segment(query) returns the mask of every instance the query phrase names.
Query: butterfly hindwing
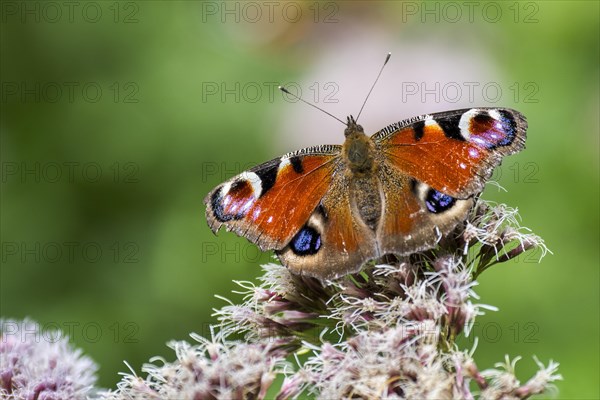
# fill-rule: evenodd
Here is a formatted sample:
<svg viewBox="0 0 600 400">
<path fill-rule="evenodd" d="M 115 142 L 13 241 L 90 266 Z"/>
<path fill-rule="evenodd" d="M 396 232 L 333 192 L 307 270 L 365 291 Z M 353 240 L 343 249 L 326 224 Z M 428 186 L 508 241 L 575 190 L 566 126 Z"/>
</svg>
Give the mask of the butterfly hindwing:
<svg viewBox="0 0 600 400">
<path fill-rule="evenodd" d="M 210 227 L 215 233 L 223 226 L 256 244 L 263 250 L 282 249 L 306 222 L 328 189 L 338 160 L 340 146 L 320 146 L 301 150 L 267 162 L 242 173 L 221 184 L 208 194 L 204 201 L 207 206 L 206 215 Z"/>
<path fill-rule="evenodd" d="M 369 218 L 362 218 L 357 201 L 357 191 L 364 189 L 359 187 L 356 180 L 343 173 L 337 173 L 332 181 L 331 186 L 318 206 L 306 223 L 283 250 L 276 252 L 281 261 L 294 273 L 316 277 L 323 279 L 330 279 L 359 270 L 365 262 L 379 256 L 375 233 L 368 224 Z M 377 185 L 376 180 L 372 180 L 371 184 Z"/>
<path fill-rule="evenodd" d="M 377 241 L 381 254 L 387 254 L 406 255 L 432 248 L 444 236 L 451 232 L 459 223 L 465 219 L 474 202 L 474 198 L 458 199 L 440 192 L 423 183 L 396 170 L 393 165 L 385 165 L 380 169 L 379 178 L 384 186 L 395 190 L 384 190 L 385 206 L 382 219 L 377 232 Z"/>
<path fill-rule="evenodd" d="M 474 108 L 430 114 L 393 124 L 376 133 L 372 138 L 386 161 L 398 168 L 401 172 L 418 180 L 445 194 L 458 198 L 467 198 L 482 191 L 485 183 L 504 156 L 518 152 L 524 147 L 527 124 L 524 116 L 515 110 L 503 108 Z"/>
</svg>

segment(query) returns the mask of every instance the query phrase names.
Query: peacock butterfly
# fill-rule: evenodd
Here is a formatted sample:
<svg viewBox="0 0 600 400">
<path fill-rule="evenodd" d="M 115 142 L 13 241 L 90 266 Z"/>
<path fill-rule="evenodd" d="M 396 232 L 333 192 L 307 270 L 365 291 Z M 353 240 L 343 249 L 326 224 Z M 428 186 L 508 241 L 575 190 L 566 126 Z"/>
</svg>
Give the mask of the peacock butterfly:
<svg viewBox="0 0 600 400">
<path fill-rule="evenodd" d="M 449 234 L 466 216 L 487 181 L 504 156 L 515 153 L 524 148 L 527 125 L 525 117 L 513 109 L 480 107 L 423 115 L 389 125 L 369 137 L 352 116 L 347 118 L 344 145 L 327 145 L 305 148 L 261 164 L 232 178 L 211 191 L 205 198 L 207 221 L 214 234 L 223 226 L 257 245 L 263 250 L 274 250 L 282 263 L 294 273 L 325 279 L 330 279 L 358 271 L 366 262 L 388 254 L 405 255 L 433 248 L 443 235 Z"/>
</svg>

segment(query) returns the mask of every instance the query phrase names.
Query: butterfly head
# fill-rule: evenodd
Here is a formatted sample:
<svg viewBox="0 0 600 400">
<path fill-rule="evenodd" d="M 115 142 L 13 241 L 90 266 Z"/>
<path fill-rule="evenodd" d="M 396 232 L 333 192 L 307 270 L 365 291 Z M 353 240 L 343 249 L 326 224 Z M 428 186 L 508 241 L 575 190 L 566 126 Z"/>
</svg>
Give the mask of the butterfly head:
<svg viewBox="0 0 600 400">
<path fill-rule="evenodd" d="M 357 123 L 353 116 L 348 116 L 347 119 L 347 124 L 346 122 L 347 127 L 344 132 L 346 138 L 350 137 L 351 136 L 357 136 L 364 135 L 364 131 L 362 126 L 357 124 Z"/>
<path fill-rule="evenodd" d="M 364 132 L 362 126 L 357 124 L 355 119 L 350 115 L 347 119 L 347 127 L 344 132 L 346 139 L 343 148 L 344 159 L 347 166 L 353 173 L 356 173 L 361 175 L 370 171 L 373 167 L 373 158 L 375 149 L 372 141 Z"/>
</svg>

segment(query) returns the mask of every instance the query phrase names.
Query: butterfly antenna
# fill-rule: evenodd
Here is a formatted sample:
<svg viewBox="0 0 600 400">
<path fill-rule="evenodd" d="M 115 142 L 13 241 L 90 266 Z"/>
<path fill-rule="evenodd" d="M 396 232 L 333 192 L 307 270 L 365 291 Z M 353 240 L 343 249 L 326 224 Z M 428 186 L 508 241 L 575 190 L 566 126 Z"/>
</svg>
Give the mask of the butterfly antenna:
<svg viewBox="0 0 600 400">
<path fill-rule="evenodd" d="M 330 116 L 340 122 L 346 126 L 348 124 L 330 113 L 312 103 L 306 101 L 300 97 L 290 92 L 285 88 L 281 86 L 277 87 L 283 92 L 287 94 L 308 105 L 313 107 Z"/>
<path fill-rule="evenodd" d="M 380 77 L 385 66 L 388 62 L 391 56 L 391 52 L 388 52 L 388 53 L 382 66 L 372 86 L 368 93 L 356 119 L 357 122 L 366 104 L 368 99 L 376 84 Z"/>
</svg>

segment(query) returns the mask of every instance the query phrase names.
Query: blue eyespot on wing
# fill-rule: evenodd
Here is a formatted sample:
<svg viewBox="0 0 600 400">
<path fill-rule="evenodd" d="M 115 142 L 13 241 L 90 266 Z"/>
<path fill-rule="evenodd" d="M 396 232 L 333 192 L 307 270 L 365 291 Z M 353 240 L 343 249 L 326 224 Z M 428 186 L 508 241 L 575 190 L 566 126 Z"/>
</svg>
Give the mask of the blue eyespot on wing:
<svg viewBox="0 0 600 400">
<path fill-rule="evenodd" d="M 425 201 L 426 206 L 429 211 L 436 214 L 441 213 L 451 208 L 455 203 L 456 199 L 448 195 L 431 188 L 428 191 L 426 196 Z"/>
<path fill-rule="evenodd" d="M 317 253 L 321 247 L 321 235 L 314 229 L 308 226 L 305 226 L 296 234 L 290 243 L 290 247 L 295 254 L 302 256 L 308 255 L 312 255 Z"/>
</svg>

